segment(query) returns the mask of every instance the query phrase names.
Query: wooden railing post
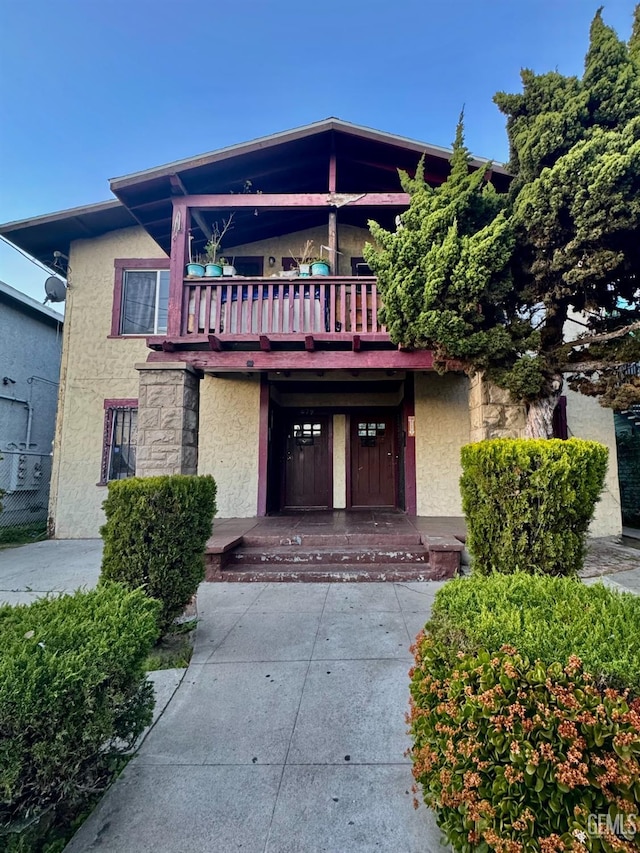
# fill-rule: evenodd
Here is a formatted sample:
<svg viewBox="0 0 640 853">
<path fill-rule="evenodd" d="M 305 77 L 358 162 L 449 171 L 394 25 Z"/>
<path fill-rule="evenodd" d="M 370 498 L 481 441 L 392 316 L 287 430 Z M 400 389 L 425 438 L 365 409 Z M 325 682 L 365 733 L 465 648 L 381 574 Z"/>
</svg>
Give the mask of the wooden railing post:
<svg viewBox="0 0 640 853">
<path fill-rule="evenodd" d="M 167 333 L 169 337 L 178 337 L 186 333 L 187 318 L 182 316 L 183 312 L 183 298 L 185 270 L 188 257 L 188 244 L 190 224 L 190 212 L 186 204 L 180 200 L 173 200 L 170 270 L 170 278 Z M 196 305 L 196 318 L 198 317 L 199 305 Z"/>
</svg>

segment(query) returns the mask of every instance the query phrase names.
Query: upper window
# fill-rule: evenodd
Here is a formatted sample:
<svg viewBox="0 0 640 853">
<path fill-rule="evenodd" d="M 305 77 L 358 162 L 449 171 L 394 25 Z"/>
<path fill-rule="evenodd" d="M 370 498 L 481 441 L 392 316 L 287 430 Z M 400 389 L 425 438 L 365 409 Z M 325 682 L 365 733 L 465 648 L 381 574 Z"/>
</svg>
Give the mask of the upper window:
<svg viewBox="0 0 640 853">
<path fill-rule="evenodd" d="M 169 259 L 115 259 L 115 282 L 111 329 L 111 336 L 164 334 L 167 330 L 169 291 Z"/>
<path fill-rule="evenodd" d="M 168 302 L 169 298 L 169 270 L 124 270 L 123 275 L 120 334 L 157 334 L 167 331 Z"/>
</svg>

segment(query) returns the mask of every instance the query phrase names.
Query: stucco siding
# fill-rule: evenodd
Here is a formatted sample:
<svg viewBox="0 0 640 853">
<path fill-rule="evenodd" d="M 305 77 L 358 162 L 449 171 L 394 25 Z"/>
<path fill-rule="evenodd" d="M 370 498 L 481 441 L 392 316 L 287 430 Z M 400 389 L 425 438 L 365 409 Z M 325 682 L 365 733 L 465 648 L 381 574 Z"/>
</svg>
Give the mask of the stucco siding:
<svg viewBox="0 0 640 853">
<path fill-rule="evenodd" d="M 259 430 L 260 386 L 259 377 L 236 376 L 227 378 L 205 376 L 200 384 L 198 474 L 212 474 L 217 484 L 217 495 L 218 517 L 250 517 L 256 515 L 257 510 L 258 458 Z"/>
<path fill-rule="evenodd" d="M 100 478 L 105 399 L 138 397 L 139 382 L 134 363 L 146 360 L 148 352 L 144 338 L 110 339 L 114 283 L 114 258 L 161 258 L 164 254 L 141 227 L 121 230 L 99 238 L 74 242 L 71 247 L 69 284 L 65 320 L 65 353 L 62 373 L 50 508 L 56 538 L 83 538 L 96 536 L 103 521 L 102 503 L 106 495 L 106 487 L 96 485 Z"/>
<path fill-rule="evenodd" d="M 468 381 L 466 377 L 451 374 L 441 375 L 416 373 L 415 378 L 416 457 L 417 514 L 428 516 L 462 516 L 459 482 L 461 473 L 460 460 L 460 448 L 469 442 L 470 424 L 468 401 Z"/>
<path fill-rule="evenodd" d="M 346 416 L 343 414 L 335 414 L 333 417 L 333 507 L 336 509 L 344 509 L 346 505 Z"/>
<path fill-rule="evenodd" d="M 616 445 L 613 412 L 603 407 L 593 398 L 566 389 L 567 403 L 567 423 L 569 436 L 598 441 L 610 448 L 605 486 L 597 506 L 589 532 L 591 536 L 600 536 L 619 535 L 622 528 Z"/>
</svg>

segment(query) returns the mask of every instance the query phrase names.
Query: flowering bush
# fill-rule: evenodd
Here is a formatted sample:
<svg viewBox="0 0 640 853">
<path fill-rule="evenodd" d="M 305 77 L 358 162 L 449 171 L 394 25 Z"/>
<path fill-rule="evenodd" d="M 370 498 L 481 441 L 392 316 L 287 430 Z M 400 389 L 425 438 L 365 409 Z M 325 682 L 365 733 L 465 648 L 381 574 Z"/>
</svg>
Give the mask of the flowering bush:
<svg viewBox="0 0 640 853">
<path fill-rule="evenodd" d="M 497 575 L 451 582 L 438 593 L 432 619 L 414 645 L 416 664 L 411 673 L 410 728 L 413 740 L 411 752 L 414 777 L 421 786 L 425 802 L 436 811 L 441 828 L 456 851 L 496 851 L 500 853 L 559 853 L 563 851 L 637 851 L 640 847 L 640 704 L 637 690 L 621 689 L 620 683 L 637 668 L 640 627 L 640 600 L 599 587 L 589 588 L 569 579 Z M 603 628 L 614 631 L 623 610 L 631 637 L 637 636 L 629 658 L 621 662 L 617 645 L 602 649 L 587 668 L 576 654 L 563 655 L 563 650 L 579 633 L 569 620 L 563 624 L 563 596 L 588 608 L 590 595 L 599 606 L 590 614 L 596 637 Z M 518 600 L 527 586 L 531 586 L 530 605 L 535 613 L 548 583 L 559 600 L 556 613 L 547 605 L 540 656 L 530 653 L 536 646 L 528 632 L 526 596 L 520 605 L 520 636 L 517 629 L 518 618 L 504 620 L 505 611 L 513 607 L 513 585 Z M 558 637 L 555 661 L 550 638 Z M 518 649 L 521 639 L 530 656 Z M 616 827 L 630 830 L 625 837 Z M 505 634 L 514 640 L 505 645 Z"/>
</svg>

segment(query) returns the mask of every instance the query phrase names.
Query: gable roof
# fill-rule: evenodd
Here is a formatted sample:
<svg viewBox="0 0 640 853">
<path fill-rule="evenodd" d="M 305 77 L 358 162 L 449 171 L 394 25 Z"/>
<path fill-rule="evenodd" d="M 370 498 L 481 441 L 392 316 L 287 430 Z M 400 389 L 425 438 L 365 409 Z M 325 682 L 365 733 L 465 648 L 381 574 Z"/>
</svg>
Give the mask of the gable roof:
<svg viewBox="0 0 640 853">
<path fill-rule="evenodd" d="M 220 194 L 250 192 L 326 192 L 329 159 L 334 153 L 337 161 L 337 192 L 349 193 L 367 191 L 400 191 L 398 168 L 413 173 L 420 157 L 425 156 L 425 178 L 436 185 L 448 176 L 451 150 L 330 117 L 317 122 L 112 179 L 109 186 L 118 199 L 0 225 L 0 235 L 53 269 L 53 251 L 68 253 L 71 241 L 95 236 L 140 223 L 165 253 L 169 254 L 173 197 L 184 194 Z M 311 227 L 324 221 L 322 211 L 300 211 L 264 214 L 257 218 L 249 211 L 241 212 L 235 219 L 236 244 L 253 242 L 280 233 Z M 363 227 L 367 221 L 367 209 L 350 210 L 342 207 L 341 221 Z M 493 180 L 499 190 L 506 190 L 510 179 L 504 167 L 492 165 Z M 204 242 L 207 236 L 196 222 L 196 242 Z M 488 164 L 486 159 L 472 158 L 470 166 L 476 168 Z M 386 211 L 390 228 L 399 209 Z"/>
</svg>

